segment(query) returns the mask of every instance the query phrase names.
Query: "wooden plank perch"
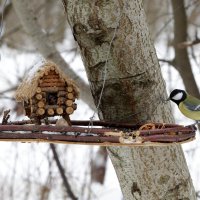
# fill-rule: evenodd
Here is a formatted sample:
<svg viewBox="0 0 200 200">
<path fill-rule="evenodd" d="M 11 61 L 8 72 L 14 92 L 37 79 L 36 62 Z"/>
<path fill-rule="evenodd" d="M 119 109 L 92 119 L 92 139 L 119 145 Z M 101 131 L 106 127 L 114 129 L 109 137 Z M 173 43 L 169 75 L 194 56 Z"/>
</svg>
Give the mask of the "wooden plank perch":
<svg viewBox="0 0 200 200">
<path fill-rule="evenodd" d="M 122 127 L 124 128 L 97 128 L 93 127 L 89 128 L 87 127 L 71 126 L 73 127 L 68 126 L 40 125 L 14 125 L 9 124 L 5 125 L 0 125 L 0 141 L 10 141 L 33 142 L 45 142 L 54 143 L 77 144 L 81 144 L 107 146 L 146 146 L 169 145 L 175 143 L 182 143 L 192 141 L 195 137 L 195 126 L 188 127 L 184 127 L 179 125 L 169 125 L 157 124 L 151 125 L 156 129 L 149 129 L 145 130 L 145 128 L 151 126 L 144 125 L 139 128 L 132 125 L 132 128 Z"/>
</svg>

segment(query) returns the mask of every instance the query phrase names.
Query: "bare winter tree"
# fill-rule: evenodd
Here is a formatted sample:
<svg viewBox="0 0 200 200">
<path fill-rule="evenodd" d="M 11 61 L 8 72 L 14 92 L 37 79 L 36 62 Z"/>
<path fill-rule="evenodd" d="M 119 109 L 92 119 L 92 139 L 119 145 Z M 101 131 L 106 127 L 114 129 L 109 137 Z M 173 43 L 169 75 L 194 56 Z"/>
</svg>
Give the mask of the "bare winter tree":
<svg viewBox="0 0 200 200">
<path fill-rule="evenodd" d="M 123 121 L 135 123 L 143 121 L 149 121 L 172 122 L 173 120 L 168 103 L 164 106 L 160 98 L 166 98 L 165 85 L 161 75 L 154 48 L 151 42 L 142 3 L 140 0 L 136 1 L 124 1 L 126 0 L 103 2 L 105 1 L 72 1 L 68 0 L 66 4 L 66 8 L 69 22 L 80 48 L 82 57 L 86 68 L 94 100 L 99 110 L 99 118 L 114 121 Z M 161 147 L 120 148 L 118 147 L 108 148 L 109 153 L 117 174 L 125 199 L 195 199 L 195 194 L 185 160 L 181 147 L 178 144 L 173 146 Z"/>
</svg>

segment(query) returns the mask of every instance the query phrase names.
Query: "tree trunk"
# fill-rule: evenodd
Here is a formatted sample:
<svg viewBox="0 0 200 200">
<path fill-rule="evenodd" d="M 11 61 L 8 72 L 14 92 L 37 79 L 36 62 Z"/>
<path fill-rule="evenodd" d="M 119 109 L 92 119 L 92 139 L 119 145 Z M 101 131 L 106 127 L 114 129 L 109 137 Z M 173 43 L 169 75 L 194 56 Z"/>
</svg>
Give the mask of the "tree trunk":
<svg viewBox="0 0 200 200">
<path fill-rule="evenodd" d="M 183 0 L 171 0 L 174 18 L 174 40 L 175 60 L 175 65 L 174 65 L 179 72 L 181 76 L 185 86 L 186 90 L 191 94 L 195 96 L 200 98 L 200 95 L 197 84 L 196 84 L 194 76 L 192 72 L 192 69 L 187 50 L 187 48 L 181 48 L 179 47 L 180 43 L 187 41 L 187 18 L 185 9 L 184 2 Z"/>
<path fill-rule="evenodd" d="M 122 0 L 116 1 L 90 1 L 68 0 L 66 6 L 69 22 L 75 37 L 79 45 L 90 83 L 92 92 L 96 105 L 100 102 L 99 110 L 99 115 L 100 119 L 115 121 L 136 123 L 141 122 L 153 121 L 160 122 L 172 122 L 173 118 L 171 112 L 170 105 L 162 103 L 161 98 L 166 98 L 165 84 L 162 77 L 155 51 L 151 41 L 141 0 L 129 1 Z M 143 200 L 148 199 L 164 199 L 168 200 L 187 199 L 195 199 L 195 194 L 184 156 L 180 145 L 170 145 L 167 147 L 136 147 L 132 148 L 126 147 L 116 147 L 108 148 L 109 154 L 118 176 L 122 191 L 125 199 L 139 199 Z M 102 100 L 100 96 L 103 87 Z"/>
</svg>

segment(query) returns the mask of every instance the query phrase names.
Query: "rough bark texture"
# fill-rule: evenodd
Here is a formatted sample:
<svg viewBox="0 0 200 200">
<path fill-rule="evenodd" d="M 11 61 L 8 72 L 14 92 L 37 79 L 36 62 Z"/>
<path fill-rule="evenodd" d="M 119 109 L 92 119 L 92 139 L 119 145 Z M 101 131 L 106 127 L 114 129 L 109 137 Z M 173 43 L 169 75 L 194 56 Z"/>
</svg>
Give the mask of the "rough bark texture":
<svg viewBox="0 0 200 200">
<path fill-rule="evenodd" d="M 116 29 L 116 35 L 111 45 L 110 53 L 108 58 L 106 78 L 102 99 L 99 109 L 99 115 L 101 119 L 137 123 L 143 121 L 150 121 L 171 122 L 173 121 L 169 104 L 163 104 L 160 98 L 166 98 L 165 85 L 160 70 L 153 45 L 150 39 L 143 8 L 141 0 L 129 1 L 122 0 L 100 1 L 89 1 L 69 0 L 66 6 L 69 21 L 74 33 L 74 35 L 80 47 L 81 52 L 91 86 L 92 93 L 97 106 L 104 80 L 104 68 L 111 41 Z M 146 147 L 130 148 L 126 147 L 122 148 L 115 147 L 108 149 L 120 183 L 123 194 L 125 199 L 139 199 L 143 200 L 148 199 L 164 199 L 168 200 L 187 199 L 195 199 L 195 193 L 181 147 L 180 145 L 165 147 Z"/>
<path fill-rule="evenodd" d="M 186 90 L 191 94 L 197 97 L 200 97 L 200 95 L 197 84 L 196 84 L 194 76 L 192 72 L 192 69 L 187 50 L 187 48 L 180 48 L 179 46 L 181 42 L 187 41 L 187 18 L 185 9 L 184 2 L 183 0 L 171 0 L 173 10 L 174 20 L 174 41 L 175 57 L 174 61 L 175 61 L 174 65 L 179 72 L 181 76 L 185 86 Z"/>
<path fill-rule="evenodd" d="M 60 66 L 62 70 L 68 74 L 68 76 L 72 78 L 78 85 L 82 92 L 81 93 L 81 99 L 88 104 L 91 108 L 91 109 L 95 109 L 94 105 L 88 85 L 73 71 L 61 56 L 57 50 L 54 43 L 50 40 L 43 30 L 42 30 L 37 21 L 37 16 L 34 15 L 34 12 L 31 6 L 31 2 L 26 0 L 16 0 L 12 1 L 14 8 L 21 22 L 23 27 L 32 40 L 32 41 L 35 46 L 35 47 L 41 54 L 45 59 L 49 59 L 53 61 Z"/>
</svg>

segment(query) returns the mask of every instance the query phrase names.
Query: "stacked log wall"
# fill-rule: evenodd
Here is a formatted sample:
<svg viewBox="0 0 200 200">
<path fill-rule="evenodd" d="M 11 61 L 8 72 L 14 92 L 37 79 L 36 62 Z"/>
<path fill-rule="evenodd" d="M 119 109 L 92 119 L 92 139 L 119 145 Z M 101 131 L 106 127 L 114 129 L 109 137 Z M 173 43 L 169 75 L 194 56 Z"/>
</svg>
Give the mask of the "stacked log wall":
<svg viewBox="0 0 200 200">
<path fill-rule="evenodd" d="M 54 67 L 52 67 L 50 71 L 45 71 L 43 76 L 39 79 L 38 86 L 37 90 L 36 88 L 36 93 L 29 102 L 25 104 L 26 115 L 32 118 L 36 116 L 41 118 L 53 116 L 58 115 L 68 115 L 72 114 L 77 107 L 75 100 L 77 95 L 74 90 L 73 86 L 67 84 L 66 80 L 61 79 L 57 71 L 56 71 Z M 55 92 L 55 100 L 56 98 L 55 104 L 53 101 L 53 105 L 49 102 L 48 97 L 49 94 L 54 95 Z"/>
</svg>

